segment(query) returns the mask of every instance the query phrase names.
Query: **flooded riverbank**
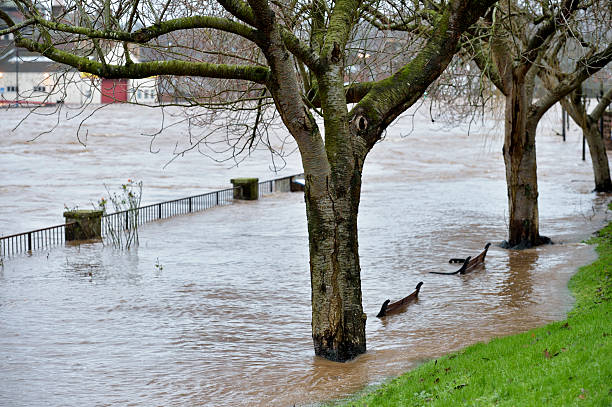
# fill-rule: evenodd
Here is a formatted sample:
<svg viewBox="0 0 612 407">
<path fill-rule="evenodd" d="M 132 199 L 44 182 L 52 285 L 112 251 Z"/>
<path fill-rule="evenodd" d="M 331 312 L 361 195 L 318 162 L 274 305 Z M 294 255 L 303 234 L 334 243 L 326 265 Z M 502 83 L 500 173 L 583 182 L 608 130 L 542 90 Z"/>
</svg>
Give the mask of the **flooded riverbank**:
<svg viewBox="0 0 612 407">
<path fill-rule="evenodd" d="M 447 258 L 474 255 L 489 241 L 497 244 L 506 237 L 506 195 L 503 164 L 499 129 L 482 128 L 467 135 L 466 128 L 443 129 L 417 114 L 414 132 L 404 137 L 413 120 L 409 117 L 394 126 L 383 142 L 377 145 L 365 165 L 359 225 L 364 308 L 367 314 L 368 352 L 350 363 L 338 364 L 314 357 L 310 335 L 310 280 L 308 272 L 308 244 L 303 195 L 283 194 L 145 225 L 140 231 L 140 247 L 123 252 L 97 244 L 64 247 L 8 259 L 0 272 L 0 393 L 10 406 L 151 405 L 262 406 L 306 405 L 346 395 L 440 355 L 475 342 L 520 331 L 563 317 L 573 303 L 565 284 L 577 267 L 596 258 L 591 247 L 579 243 L 603 224 L 606 197 L 592 193 L 591 163 L 581 161 L 578 132 L 571 133 L 566 144 L 545 126 L 538 136 L 541 231 L 557 244 L 518 252 L 491 247 L 485 269 L 463 276 L 431 275 L 428 271 L 454 271 Z M 145 201 L 153 202 L 227 186 L 228 179 L 237 176 L 276 177 L 269 170 L 268 154 L 261 152 L 234 169 L 191 153 L 162 169 L 180 129 L 159 141 L 163 151 L 153 156 L 144 137 L 123 135 L 133 116 L 145 127 L 156 119 L 150 109 L 112 107 L 89 124 L 89 146 L 83 149 L 67 124 L 61 134 L 27 143 L 24 138 L 35 130 L 26 126 L 0 142 L 1 197 L 0 230 L 5 234 L 61 222 L 63 203 L 85 205 L 103 192 L 103 184 L 116 185 L 130 178 L 145 180 Z M 424 282 L 419 301 L 404 313 L 381 320 L 374 318 L 384 300 L 405 297 L 420 280 Z M 291 156 L 282 175 L 301 172 L 297 156 Z M 15 117 L 1 110 L 0 121 L 3 127 Z"/>
</svg>

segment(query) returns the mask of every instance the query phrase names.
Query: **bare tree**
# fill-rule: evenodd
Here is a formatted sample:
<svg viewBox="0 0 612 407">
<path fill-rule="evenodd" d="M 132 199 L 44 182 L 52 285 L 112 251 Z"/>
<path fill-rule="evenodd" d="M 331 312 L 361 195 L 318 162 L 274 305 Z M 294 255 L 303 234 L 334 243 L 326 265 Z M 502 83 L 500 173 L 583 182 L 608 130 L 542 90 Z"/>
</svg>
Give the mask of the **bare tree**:
<svg viewBox="0 0 612 407">
<path fill-rule="evenodd" d="M 612 182 L 610 176 L 609 162 L 604 141 L 603 135 L 598 127 L 598 123 L 606 109 L 612 101 L 612 87 L 604 94 L 592 110 L 588 114 L 586 99 L 582 92 L 582 87 L 579 87 L 569 95 L 559 101 L 572 119 L 581 129 L 588 145 L 592 163 L 595 187 L 594 191 L 601 192 L 612 192 Z"/>
<path fill-rule="evenodd" d="M 499 3 L 487 13 L 480 23 L 471 27 L 464 33 L 460 42 L 461 49 L 447 69 L 432 86 L 431 106 L 437 106 L 437 116 L 449 121 L 469 120 L 496 115 L 499 96 L 494 88 L 501 92 L 504 109 L 504 157 L 508 193 L 509 219 L 508 239 L 503 246 L 519 249 L 534 246 L 551 241 L 539 233 L 538 192 L 535 140 L 537 125 L 544 114 L 557 102 L 568 103 L 573 99 L 564 97 L 580 87 L 582 82 L 608 64 L 612 57 L 609 4 L 604 1 L 563 0 L 556 2 L 539 0 L 528 2 L 511 1 Z M 607 172 L 607 159 L 601 138 L 590 144 L 596 173 L 602 178 Z M 582 123 L 590 123 L 595 132 L 595 116 L 588 119 L 575 106 L 573 110 Z M 606 107 L 602 105 L 594 110 L 594 114 L 601 114 Z"/>
<path fill-rule="evenodd" d="M 410 2 L 344 0 L 324 1 L 217 0 L 213 2 L 127 0 L 88 2 L 73 0 L 67 3 L 61 19 L 44 12 L 45 5 L 27 0 L 15 0 L 24 16 L 24 21 L 16 25 L 8 15 L 0 13 L 8 28 L 1 31 L 14 33 L 16 44 L 56 61 L 104 78 L 141 78 L 157 75 L 183 78 L 173 83 L 185 94 L 193 83 L 200 93 L 190 93 L 189 101 L 226 112 L 242 112 L 250 121 L 250 131 L 241 133 L 240 142 L 249 144 L 252 137 L 257 137 L 265 115 L 263 109 L 273 107 L 298 146 L 306 177 L 305 197 L 309 235 L 312 300 L 312 334 L 316 354 L 335 361 L 346 361 L 366 351 L 365 318 L 362 307 L 360 268 L 358 252 L 357 216 L 360 199 L 362 168 L 368 153 L 393 121 L 416 101 L 452 60 L 462 33 L 485 13 L 494 0 L 465 0 Z M 358 51 L 364 43 L 363 32 L 369 32 L 376 49 L 383 49 L 387 40 L 382 33 L 399 25 L 410 25 L 419 40 L 410 43 L 411 56 L 400 62 L 397 58 L 380 58 L 393 71 L 356 75 L 355 64 L 368 65 L 366 52 L 360 59 Z M 139 62 L 132 61 L 130 44 L 137 44 L 158 55 L 153 61 Z M 122 50 L 121 58 L 108 59 L 108 50 Z M 323 118 L 324 136 L 313 115 L 318 114 Z M 33 27 L 31 34 L 24 33 L 24 27 Z M 345 84 L 356 78 L 365 82 Z"/>
<path fill-rule="evenodd" d="M 538 75 L 547 91 L 554 93 L 555 89 L 565 80 L 581 68 L 581 63 L 605 48 L 612 40 L 612 10 L 604 4 L 593 3 L 581 11 L 582 18 L 576 18 L 568 25 L 566 35 L 557 35 L 542 59 L 542 67 L 539 71 Z M 559 100 L 562 106 L 573 120 L 582 129 L 584 137 L 587 141 L 592 161 L 595 185 L 595 191 L 604 192 L 612 192 L 612 187 L 608 159 L 605 148 L 603 137 L 598 128 L 597 122 L 602 116 L 612 97 L 612 88 L 607 84 L 606 94 L 603 93 L 603 79 L 601 98 L 589 115 L 587 111 L 587 95 L 583 93 L 584 84 L 580 83 L 566 96 Z M 596 74 L 605 73 L 602 71 Z"/>
<path fill-rule="evenodd" d="M 605 66 L 612 58 L 612 44 L 599 42 L 596 47 L 577 55 L 574 66 L 569 72 L 559 72 L 558 80 L 535 98 L 536 76 L 550 76 L 551 65 L 544 63 L 550 55 L 559 55 L 568 38 L 579 36 L 579 28 L 590 25 L 592 16 L 591 9 L 604 10 L 604 1 L 563 0 L 558 3 L 545 1 L 537 2 L 500 2 L 485 18 L 486 24 L 478 29 L 471 29 L 464 45 L 471 48 L 474 60 L 489 80 L 503 93 L 505 100 L 505 124 L 503 153 L 506 171 L 509 211 L 509 235 L 506 245 L 512 248 L 525 248 L 549 242 L 548 238 L 540 235 L 539 228 L 537 172 L 535 140 L 537 125 L 544 114 L 554 105 L 579 86 L 586 79 Z"/>
<path fill-rule="evenodd" d="M 590 113 L 587 113 L 587 107 L 584 100 L 581 96 L 581 92 L 576 91 L 569 96 L 561 100 L 562 105 L 575 123 L 579 125 L 582 130 L 588 145 L 592 163 L 595 187 L 594 191 L 601 192 L 612 192 L 612 182 L 610 176 L 610 168 L 603 135 L 598 127 L 598 123 L 602 117 L 605 111 L 612 101 L 612 86 L 602 97 Z"/>
</svg>

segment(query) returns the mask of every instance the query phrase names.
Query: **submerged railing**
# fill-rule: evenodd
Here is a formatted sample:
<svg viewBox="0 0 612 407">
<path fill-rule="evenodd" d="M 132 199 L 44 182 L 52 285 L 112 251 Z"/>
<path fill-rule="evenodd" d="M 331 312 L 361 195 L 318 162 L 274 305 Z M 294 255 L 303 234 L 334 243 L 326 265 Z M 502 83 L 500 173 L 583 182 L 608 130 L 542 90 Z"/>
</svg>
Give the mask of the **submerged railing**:
<svg viewBox="0 0 612 407">
<path fill-rule="evenodd" d="M 111 230 L 130 229 L 142 224 L 154 221 L 201 211 L 214 207 L 232 204 L 241 187 L 235 187 L 202 194 L 152 204 L 133 209 L 102 215 L 101 224 L 101 232 L 104 237 Z M 18 254 L 64 244 L 76 222 L 68 222 L 68 223 L 6 236 L 0 236 L 0 257 L 7 257 Z M 303 173 L 290 176 L 258 182 L 258 194 L 262 196 L 277 192 L 287 192 L 298 190 L 300 183 L 293 180 L 303 177 Z"/>
<path fill-rule="evenodd" d="M 16 254 L 58 245 L 65 242 L 66 229 L 74 225 L 74 222 L 63 224 L 49 227 L 11 235 L 0 237 L 0 257 L 7 257 Z"/>
<path fill-rule="evenodd" d="M 102 220 L 102 230 L 105 236 L 110 228 L 114 230 L 127 229 L 131 229 L 135 226 L 154 221 L 205 210 L 217 206 L 224 206 L 232 203 L 234 188 L 221 190 L 212 192 L 148 205 L 134 209 L 117 212 L 103 215 Z"/>
</svg>

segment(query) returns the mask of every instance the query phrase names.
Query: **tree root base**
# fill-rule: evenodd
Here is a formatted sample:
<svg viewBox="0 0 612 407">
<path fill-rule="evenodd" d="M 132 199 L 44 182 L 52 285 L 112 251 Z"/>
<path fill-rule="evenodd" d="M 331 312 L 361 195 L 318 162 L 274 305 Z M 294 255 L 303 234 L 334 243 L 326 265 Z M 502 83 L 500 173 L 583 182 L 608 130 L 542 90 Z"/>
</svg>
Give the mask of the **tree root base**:
<svg viewBox="0 0 612 407">
<path fill-rule="evenodd" d="M 345 362 L 349 361 L 362 354 L 366 352 L 365 344 L 362 345 L 344 344 L 336 348 L 329 347 L 315 341 L 315 354 L 328 360 L 336 362 Z"/>
<path fill-rule="evenodd" d="M 606 185 L 602 185 L 596 186 L 596 188 L 591 192 L 608 193 L 612 193 L 612 184 L 604 184 Z"/>
<path fill-rule="evenodd" d="M 530 240 L 526 239 L 522 241 L 515 245 L 511 245 L 508 241 L 505 240 L 499 244 L 499 248 L 500 247 L 504 249 L 515 250 L 522 250 L 542 245 L 551 244 L 555 243 L 549 238 L 545 236 L 539 236 L 534 243 Z"/>
</svg>

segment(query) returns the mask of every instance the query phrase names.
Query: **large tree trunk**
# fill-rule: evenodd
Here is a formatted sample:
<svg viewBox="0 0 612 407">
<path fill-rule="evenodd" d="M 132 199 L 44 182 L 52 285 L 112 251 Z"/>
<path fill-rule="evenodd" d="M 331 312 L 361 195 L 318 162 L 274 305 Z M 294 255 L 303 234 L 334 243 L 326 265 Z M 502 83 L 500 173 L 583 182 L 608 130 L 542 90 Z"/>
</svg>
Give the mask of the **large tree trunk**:
<svg viewBox="0 0 612 407">
<path fill-rule="evenodd" d="M 276 80 L 268 88 L 273 95 L 283 121 L 297 142 L 301 155 L 306 179 L 305 196 L 308 223 L 310 258 L 312 314 L 312 332 L 315 354 L 330 360 L 344 362 L 366 352 L 365 317 L 362 307 L 360 271 L 357 238 L 357 214 L 360 197 L 362 163 L 365 153 L 349 132 L 347 121 L 347 106 L 343 83 L 343 59 L 336 55 L 326 71 L 318 78 L 325 123 L 325 143 L 313 117 L 303 104 L 292 59 L 288 58 L 288 54 L 281 39 L 280 30 L 268 30 L 270 41 L 265 51 Z"/>
<path fill-rule="evenodd" d="M 366 351 L 365 328 L 366 316 L 363 312 L 357 236 L 357 216 L 360 197 L 361 178 L 360 169 L 355 169 L 343 179 L 339 177 L 306 175 L 305 197 L 307 210 L 310 250 L 310 262 L 312 297 L 312 332 L 315 351 L 316 355 L 335 361 L 347 361 Z"/>
<path fill-rule="evenodd" d="M 539 236 L 538 197 L 536 153 L 535 138 L 538 119 L 527 114 L 529 107 L 525 77 L 513 74 L 511 87 L 506 97 L 505 122 L 505 135 L 503 151 L 506 173 L 509 208 L 509 237 L 505 247 L 521 249 L 534 246 L 544 243 L 549 239 Z"/>
<path fill-rule="evenodd" d="M 583 134 L 587 141 L 592 162 L 595 185 L 595 191 L 600 192 L 612 192 L 612 182 L 610 176 L 610 172 L 608 159 L 603 138 L 599 130 L 597 123 L 587 118 L 586 126 L 582 128 Z"/>
</svg>

